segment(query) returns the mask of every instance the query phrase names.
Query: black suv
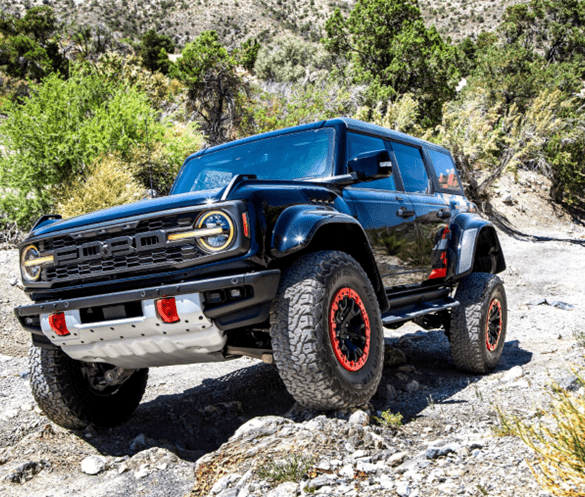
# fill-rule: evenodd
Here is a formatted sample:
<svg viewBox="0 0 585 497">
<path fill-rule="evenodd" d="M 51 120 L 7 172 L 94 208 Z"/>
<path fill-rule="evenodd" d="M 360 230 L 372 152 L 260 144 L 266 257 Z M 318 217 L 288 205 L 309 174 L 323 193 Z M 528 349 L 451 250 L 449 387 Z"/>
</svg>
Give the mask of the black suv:
<svg viewBox="0 0 585 497">
<path fill-rule="evenodd" d="M 46 215 L 39 220 L 20 249 L 23 284 L 35 303 L 15 309 L 24 328 L 32 333 L 31 382 L 36 402 L 52 420 L 68 428 L 111 425 L 125 420 L 138 405 L 146 387 L 148 367 L 227 360 L 244 355 L 275 363 L 290 393 L 302 405 L 322 410 L 365 404 L 376 391 L 383 369 L 383 326 L 395 328 L 410 320 L 427 329 L 445 327 L 456 366 L 478 374 L 495 368 L 504 347 L 506 327 L 506 295 L 497 274 L 506 268 L 495 228 L 476 213 L 475 205 L 466 200 L 450 152 L 438 146 L 397 132 L 350 119 L 338 118 L 251 137 L 200 151 L 186 159 L 169 196 L 118 207 L 66 220 Z"/>
</svg>

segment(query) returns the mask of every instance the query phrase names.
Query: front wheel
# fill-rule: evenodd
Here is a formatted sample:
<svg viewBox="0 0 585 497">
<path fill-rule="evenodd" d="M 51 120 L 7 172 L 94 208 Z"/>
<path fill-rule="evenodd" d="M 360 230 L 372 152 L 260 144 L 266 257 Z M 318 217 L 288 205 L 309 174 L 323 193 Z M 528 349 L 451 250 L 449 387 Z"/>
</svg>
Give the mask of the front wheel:
<svg viewBox="0 0 585 497">
<path fill-rule="evenodd" d="M 271 335 L 275 361 L 280 374 L 288 390 L 298 403 L 306 407 L 323 410 L 363 405 L 373 396 L 381 379 L 383 364 L 383 331 L 377 299 L 367 275 L 356 261 L 346 253 L 334 251 L 324 251 L 310 254 L 296 260 L 283 276 L 277 297 L 271 311 Z"/>
<path fill-rule="evenodd" d="M 136 409 L 145 391 L 148 377 L 148 369 L 125 371 L 110 365 L 83 362 L 72 359 L 59 349 L 46 349 L 32 346 L 29 352 L 30 379 L 33 396 L 44 414 L 55 423 L 69 429 L 82 429 L 90 423 L 100 427 L 113 426 L 126 420 Z"/>
<path fill-rule="evenodd" d="M 462 279 L 459 284 L 455 297 L 461 304 L 452 310 L 449 336 L 451 347 L 452 356 L 456 365 L 460 369 L 474 373 L 487 373 L 495 368 L 502 354 L 506 336 L 507 314 L 507 303 L 505 291 L 502 282 L 498 276 L 488 273 L 473 273 Z"/>
</svg>

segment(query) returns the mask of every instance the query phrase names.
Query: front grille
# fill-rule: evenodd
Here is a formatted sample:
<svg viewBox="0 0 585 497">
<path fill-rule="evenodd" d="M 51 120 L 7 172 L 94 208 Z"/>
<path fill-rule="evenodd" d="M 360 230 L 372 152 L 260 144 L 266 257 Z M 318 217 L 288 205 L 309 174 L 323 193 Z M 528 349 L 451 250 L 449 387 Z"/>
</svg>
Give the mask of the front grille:
<svg viewBox="0 0 585 497">
<path fill-rule="evenodd" d="M 43 240 L 39 244 L 42 252 L 53 252 L 56 265 L 42 270 L 41 281 L 55 283 L 69 282 L 77 280 L 100 278 L 126 273 L 138 273 L 154 269 L 168 267 L 185 262 L 193 261 L 205 255 L 193 242 L 182 245 L 167 245 L 165 230 L 192 226 L 197 213 L 183 213 L 156 219 L 147 219 L 137 223 L 113 224 L 93 231 L 77 232 Z M 110 251 L 102 256 L 104 250 Z M 108 245 L 106 250 L 102 245 Z"/>
<path fill-rule="evenodd" d="M 137 234 L 180 227 L 186 227 L 192 225 L 195 219 L 197 213 L 184 214 L 174 215 L 156 219 L 149 219 L 141 221 L 135 226 L 124 224 L 113 225 L 106 228 L 107 232 L 101 233 L 95 233 L 89 232 L 88 236 L 85 236 L 80 239 L 69 235 L 61 236 L 48 239 L 42 241 L 39 248 L 42 252 L 46 252 L 73 245 L 96 241 L 105 241 L 111 239 L 119 234 L 132 236 Z"/>
</svg>

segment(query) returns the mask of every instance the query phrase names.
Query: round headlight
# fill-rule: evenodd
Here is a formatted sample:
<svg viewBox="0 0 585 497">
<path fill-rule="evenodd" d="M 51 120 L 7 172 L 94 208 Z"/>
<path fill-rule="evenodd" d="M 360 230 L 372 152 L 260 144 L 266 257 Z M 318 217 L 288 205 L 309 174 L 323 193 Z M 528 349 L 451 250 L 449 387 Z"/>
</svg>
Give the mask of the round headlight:
<svg viewBox="0 0 585 497">
<path fill-rule="evenodd" d="M 214 228 L 221 228 L 221 233 L 205 236 L 197 239 L 197 242 L 205 251 L 213 253 L 227 249 L 232 242 L 235 234 L 233 222 L 227 214 L 221 211 L 210 211 L 203 214 L 197 221 L 195 226 L 197 229 Z"/>
<path fill-rule="evenodd" d="M 24 279 L 28 281 L 34 281 L 38 280 L 41 274 L 41 267 L 38 265 L 33 266 L 29 265 L 25 265 L 27 261 L 31 261 L 40 258 L 40 253 L 36 246 L 30 245 L 23 250 L 21 257 L 21 271 Z"/>
</svg>

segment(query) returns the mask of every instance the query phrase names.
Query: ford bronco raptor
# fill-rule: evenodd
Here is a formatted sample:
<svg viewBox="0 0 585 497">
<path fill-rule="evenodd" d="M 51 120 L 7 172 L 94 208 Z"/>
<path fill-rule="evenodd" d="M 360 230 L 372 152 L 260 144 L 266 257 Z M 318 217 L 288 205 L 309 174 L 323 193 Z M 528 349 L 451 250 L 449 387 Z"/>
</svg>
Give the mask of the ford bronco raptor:
<svg viewBox="0 0 585 497">
<path fill-rule="evenodd" d="M 34 397 L 48 418 L 73 430 L 89 424 L 108 426 L 124 421 L 136 409 L 146 388 L 148 367 L 227 360 L 245 355 L 275 364 L 290 394 L 302 405 L 325 410 L 365 404 L 377 390 L 383 367 L 383 326 L 395 328 L 410 320 L 427 329 L 443 327 L 450 340 L 453 361 L 458 368 L 478 374 L 493 370 L 501 356 L 506 334 L 506 294 L 498 274 L 506 266 L 495 228 L 476 213 L 475 205 L 466 200 L 451 154 L 439 146 L 377 126 L 350 119 L 338 118 L 254 136 L 200 151 L 187 158 L 168 196 L 139 202 L 64 220 L 57 216 L 42 216 L 20 247 L 22 280 L 33 302 L 14 310 L 23 327 L 31 333 L 30 376 Z"/>
</svg>

